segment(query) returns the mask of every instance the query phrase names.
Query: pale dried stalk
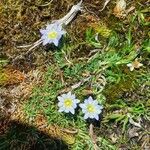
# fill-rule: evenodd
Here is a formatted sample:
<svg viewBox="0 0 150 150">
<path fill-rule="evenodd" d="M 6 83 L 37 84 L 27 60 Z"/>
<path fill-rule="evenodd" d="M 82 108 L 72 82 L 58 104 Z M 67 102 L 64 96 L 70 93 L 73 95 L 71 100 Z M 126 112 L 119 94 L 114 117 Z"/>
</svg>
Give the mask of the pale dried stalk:
<svg viewBox="0 0 150 150">
<path fill-rule="evenodd" d="M 70 23 L 77 14 L 80 10 L 81 11 L 82 6 L 81 8 L 82 0 L 76 5 L 73 5 L 70 11 L 62 18 L 58 20 L 54 21 L 54 23 L 62 24 L 67 25 Z"/>
<path fill-rule="evenodd" d="M 104 4 L 102 9 L 99 11 L 103 11 L 107 5 L 110 1 L 111 0 L 106 0 Z"/>
<path fill-rule="evenodd" d="M 93 143 L 94 147 L 94 150 L 99 150 L 99 148 L 97 144 L 97 139 L 95 134 L 94 136 L 94 130 L 93 132 L 94 125 L 91 123 L 89 127 L 89 134 Z"/>
</svg>

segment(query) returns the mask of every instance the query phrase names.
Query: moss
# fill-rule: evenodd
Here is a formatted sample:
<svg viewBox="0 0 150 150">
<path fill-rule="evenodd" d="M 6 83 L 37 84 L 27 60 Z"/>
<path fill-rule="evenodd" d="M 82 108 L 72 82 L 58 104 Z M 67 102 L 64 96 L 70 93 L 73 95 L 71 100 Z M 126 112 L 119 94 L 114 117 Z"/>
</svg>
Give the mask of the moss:
<svg viewBox="0 0 150 150">
<path fill-rule="evenodd" d="M 104 95 L 106 96 L 107 101 L 111 103 L 112 102 L 115 100 L 116 100 L 122 97 L 124 93 L 130 92 L 136 89 L 137 85 L 136 83 L 137 77 L 137 75 L 135 73 L 127 71 L 128 74 L 124 77 L 126 78 L 121 78 L 119 82 L 118 83 L 108 84 L 105 89 L 104 91 Z"/>
<path fill-rule="evenodd" d="M 2 86 L 16 84 L 22 82 L 25 78 L 23 74 L 24 73 L 22 73 L 18 70 L 16 70 L 12 68 L 3 68 L 5 69 L 1 69 L 0 72 L 0 85 L 4 85 Z"/>
<path fill-rule="evenodd" d="M 8 80 L 8 78 L 6 74 L 4 73 L 2 69 L 0 69 L 0 85 L 4 85 Z"/>
</svg>

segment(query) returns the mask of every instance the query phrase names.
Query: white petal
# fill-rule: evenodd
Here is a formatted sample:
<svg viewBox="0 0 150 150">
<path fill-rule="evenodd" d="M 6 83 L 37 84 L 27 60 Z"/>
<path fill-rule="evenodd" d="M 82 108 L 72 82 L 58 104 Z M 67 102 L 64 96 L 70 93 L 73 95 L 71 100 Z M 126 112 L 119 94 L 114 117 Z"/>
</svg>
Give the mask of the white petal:
<svg viewBox="0 0 150 150">
<path fill-rule="evenodd" d="M 71 98 L 75 100 L 75 94 L 71 94 L 73 95 L 70 95 Z"/>
<path fill-rule="evenodd" d="M 93 101 L 92 97 L 90 97 L 89 96 L 88 101 L 89 104 L 93 103 Z"/>
<path fill-rule="evenodd" d="M 71 92 L 68 92 L 67 95 L 69 98 L 72 96 Z"/>
<path fill-rule="evenodd" d="M 87 109 L 82 109 L 82 111 L 85 115 L 87 113 Z"/>
<path fill-rule="evenodd" d="M 62 25 L 57 25 L 57 31 L 59 31 L 59 32 L 63 30 L 62 27 Z"/>
<path fill-rule="evenodd" d="M 69 110 L 65 108 L 64 112 L 69 113 Z"/>
<path fill-rule="evenodd" d="M 100 114 L 102 111 L 103 110 L 97 109 L 96 112 L 98 114 Z"/>
<path fill-rule="evenodd" d="M 85 104 L 81 103 L 83 104 L 79 104 L 79 105 L 81 108 L 85 108 Z"/>
<path fill-rule="evenodd" d="M 65 32 L 64 30 L 59 33 L 62 35 L 66 34 L 66 30 Z"/>
<path fill-rule="evenodd" d="M 71 99 L 73 100 L 73 104 L 75 104 L 79 103 L 79 100 L 75 99 Z"/>
<path fill-rule="evenodd" d="M 47 30 L 41 29 L 40 32 L 42 35 L 47 33 Z"/>
<path fill-rule="evenodd" d="M 72 108 L 71 107 L 70 111 L 73 115 L 75 112 L 76 111 Z"/>
<path fill-rule="evenodd" d="M 65 104 L 63 102 L 59 102 L 58 105 L 60 107 L 61 107 Z"/>
<path fill-rule="evenodd" d="M 76 100 L 72 99 L 73 105 L 74 106 L 78 105 L 77 104 Z"/>
<path fill-rule="evenodd" d="M 73 103 L 73 108 L 76 108 L 77 106 L 77 104 L 75 103 Z"/>
<path fill-rule="evenodd" d="M 88 99 L 85 99 L 84 104 L 88 104 Z"/>
<path fill-rule="evenodd" d="M 49 24 L 46 26 L 46 30 L 52 30 L 55 26 L 55 24 Z"/>
<path fill-rule="evenodd" d="M 97 105 L 95 106 L 96 110 L 100 110 L 104 108 L 103 107 L 99 105 Z"/>
<path fill-rule="evenodd" d="M 54 45 L 57 46 L 58 46 L 59 40 L 55 39 L 56 40 L 53 40 Z"/>
<path fill-rule="evenodd" d="M 88 117 L 88 115 L 86 113 L 84 116 L 84 119 L 87 119 Z"/>
<path fill-rule="evenodd" d="M 63 102 L 65 100 L 60 96 L 57 97 L 60 102 Z"/>
<path fill-rule="evenodd" d="M 48 44 L 49 43 L 50 43 L 49 39 L 44 39 L 43 44 L 44 45 Z"/>
<path fill-rule="evenodd" d="M 94 118 L 94 114 L 93 113 L 89 113 L 89 118 Z"/>
<path fill-rule="evenodd" d="M 60 109 L 57 111 L 62 112 L 65 110 L 64 107 L 60 107 L 62 108 L 58 108 Z"/>
<path fill-rule="evenodd" d="M 93 117 L 97 120 L 99 120 L 99 116 L 97 115 L 96 115 Z"/>
<path fill-rule="evenodd" d="M 93 103 L 94 105 L 98 105 L 98 101 L 96 100 L 94 100 Z"/>
<path fill-rule="evenodd" d="M 68 98 L 67 95 L 68 94 L 63 94 L 60 96 L 64 99 Z"/>
<path fill-rule="evenodd" d="M 89 101 L 93 101 L 93 97 L 92 99 L 91 95 L 88 99 Z"/>
</svg>

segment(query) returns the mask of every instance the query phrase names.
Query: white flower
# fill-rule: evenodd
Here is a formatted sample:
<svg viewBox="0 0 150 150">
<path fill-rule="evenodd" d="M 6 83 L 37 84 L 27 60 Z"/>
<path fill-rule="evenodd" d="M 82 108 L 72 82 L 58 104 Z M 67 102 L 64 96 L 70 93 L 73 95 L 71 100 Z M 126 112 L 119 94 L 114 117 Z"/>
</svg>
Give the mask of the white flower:
<svg viewBox="0 0 150 150">
<path fill-rule="evenodd" d="M 144 65 L 137 60 L 139 59 L 135 59 L 132 63 L 127 64 L 128 68 L 129 66 L 130 71 L 133 71 L 135 67 L 137 69 L 143 66 Z"/>
<path fill-rule="evenodd" d="M 47 25 L 46 29 L 41 29 L 40 31 L 42 35 L 41 40 L 42 38 L 43 44 L 44 45 L 45 45 L 49 43 L 50 45 L 50 43 L 54 43 L 55 46 L 58 46 L 59 42 L 60 38 L 61 40 L 62 34 L 63 36 L 66 32 L 63 30 L 62 25 L 55 23 Z"/>
<path fill-rule="evenodd" d="M 96 118 L 94 119 L 99 120 L 99 115 L 102 111 L 103 107 L 99 105 L 98 106 L 98 101 L 94 100 L 93 99 L 91 96 L 87 99 L 85 99 L 84 103 L 79 105 L 82 109 L 82 111 L 85 115 L 84 114 L 84 119 L 90 118 L 92 119 Z"/>
<path fill-rule="evenodd" d="M 60 96 L 58 96 L 59 103 L 58 101 L 59 112 L 64 112 L 69 113 L 70 111 L 73 115 L 75 112 L 75 108 L 77 107 L 77 103 L 79 103 L 79 102 L 78 98 L 77 100 L 74 94 L 71 94 L 71 92 L 66 93 L 68 94 L 63 94 Z"/>
</svg>

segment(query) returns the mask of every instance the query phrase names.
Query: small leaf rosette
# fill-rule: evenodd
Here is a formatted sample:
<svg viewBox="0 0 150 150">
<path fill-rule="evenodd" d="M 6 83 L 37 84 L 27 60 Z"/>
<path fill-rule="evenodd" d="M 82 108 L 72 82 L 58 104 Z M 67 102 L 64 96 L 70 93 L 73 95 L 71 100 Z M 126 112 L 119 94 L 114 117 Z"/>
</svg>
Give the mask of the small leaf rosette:
<svg viewBox="0 0 150 150">
<path fill-rule="evenodd" d="M 52 24 L 47 25 L 46 29 L 41 29 L 40 32 L 42 36 L 41 37 L 43 44 L 44 45 L 53 43 L 55 46 L 58 46 L 59 42 L 61 38 L 66 32 L 67 31 L 64 31 L 61 24 L 54 23 Z"/>
<path fill-rule="evenodd" d="M 84 114 L 84 119 L 88 119 L 89 118 L 99 120 L 99 115 L 102 111 L 103 107 L 100 105 L 99 105 L 97 100 L 93 100 L 93 99 L 91 96 L 87 99 L 85 99 L 84 103 L 83 103 L 79 105 L 82 109 L 82 111 Z"/>
<path fill-rule="evenodd" d="M 58 100 L 59 100 L 58 104 L 59 110 L 57 111 L 62 112 L 66 112 L 67 113 L 71 112 L 73 115 L 75 112 L 75 108 L 76 110 L 77 105 L 79 102 L 78 98 L 77 100 L 74 94 L 71 94 L 71 92 L 66 93 L 68 94 L 63 94 L 60 96 L 58 96 Z"/>
</svg>

